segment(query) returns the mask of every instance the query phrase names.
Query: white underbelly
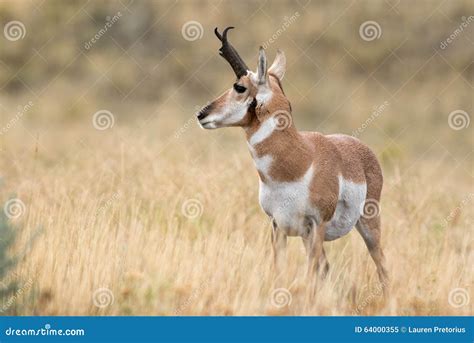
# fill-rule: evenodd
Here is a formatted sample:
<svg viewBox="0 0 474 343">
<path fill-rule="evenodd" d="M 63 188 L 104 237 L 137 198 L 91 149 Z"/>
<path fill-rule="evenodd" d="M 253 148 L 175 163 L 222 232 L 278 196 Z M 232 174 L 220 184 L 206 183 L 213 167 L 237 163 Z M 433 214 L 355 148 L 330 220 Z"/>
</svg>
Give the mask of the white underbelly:
<svg viewBox="0 0 474 343">
<path fill-rule="evenodd" d="M 311 204 L 309 191 L 311 181 L 313 174 L 312 166 L 306 173 L 301 180 L 293 182 L 284 182 L 280 183 L 274 182 L 267 183 L 260 182 L 259 199 L 261 206 L 266 213 L 274 219 L 279 229 L 283 230 L 288 236 L 305 236 L 307 233 L 307 223 L 306 218 L 313 217 L 319 225 L 320 219 L 319 210 Z M 353 228 L 360 217 L 360 209 L 366 197 L 366 184 L 359 184 L 344 180 L 342 177 L 339 177 L 339 196 L 336 210 L 332 218 L 326 226 L 326 233 L 325 240 L 333 240 L 345 235 Z"/>
<path fill-rule="evenodd" d="M 345 180 L 341 177 L 339 177 L 339 197 L 335 212 L 332 218 L 326 226 L 326 231 L 325 240 L 330 241 L 342 237 L 351 231 L 361 216 L 361 209 L 362 208 L 366 198 L 367 188 L 366 183 L 360 184 Z"/>
</svg>

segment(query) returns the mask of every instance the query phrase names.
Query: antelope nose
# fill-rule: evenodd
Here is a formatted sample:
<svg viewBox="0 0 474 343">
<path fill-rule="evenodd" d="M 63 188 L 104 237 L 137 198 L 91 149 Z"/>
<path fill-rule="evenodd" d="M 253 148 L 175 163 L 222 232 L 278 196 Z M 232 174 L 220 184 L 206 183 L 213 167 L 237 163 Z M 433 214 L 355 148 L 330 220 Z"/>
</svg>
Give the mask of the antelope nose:
<svg viewBox="0 0 474 343">
<path fill-rule="evenodd" d="M 206 111 L 202 110 L 198 113 L 197 119 L 198 117 L 198 120 L 201 120 L 205 118 L 208 114 Z"/>
<path fill-rule="evenodd" d="M 208 116 L 211 111 L 213 107 L 213 103 L 209 104 L 204 107 L 199 111 L 198 116 L 197 115 L 198 120 L 201 120 Z"/>
</svg>

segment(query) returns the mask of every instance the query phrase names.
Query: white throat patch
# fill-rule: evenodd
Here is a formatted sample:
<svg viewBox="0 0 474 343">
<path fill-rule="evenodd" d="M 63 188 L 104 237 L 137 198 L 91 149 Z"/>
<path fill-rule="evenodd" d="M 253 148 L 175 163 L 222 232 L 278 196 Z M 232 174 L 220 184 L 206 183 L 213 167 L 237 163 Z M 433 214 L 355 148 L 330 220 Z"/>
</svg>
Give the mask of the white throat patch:
<svg viewBox="0 0 474 343">
<path fill-rule="evenodd" d="M 276 123 L 273 117 L 271 117 L 262 122 L 261 124 L 257 131 L 250 137 L 249 142 L 250 145 L 253 146 L 260 143 L 266 139 L 271 136 L 271 135 L 274 131 L 276 127 Z"/>
</svg>

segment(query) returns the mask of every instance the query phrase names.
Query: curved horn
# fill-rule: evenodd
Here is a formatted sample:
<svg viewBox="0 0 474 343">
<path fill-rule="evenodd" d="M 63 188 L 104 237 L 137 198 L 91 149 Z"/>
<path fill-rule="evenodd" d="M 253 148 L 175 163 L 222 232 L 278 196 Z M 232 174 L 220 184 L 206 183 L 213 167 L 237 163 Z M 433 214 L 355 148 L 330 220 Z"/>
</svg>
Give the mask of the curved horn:
<svg viewBox="0 0 474 343">
<path fill-rule="evenodd" d="M 218 39 L 222 42 L 222 46 L 219 50 L 219 54 L 230 64 L 236 75 L 238 79 L 242 76 L 247 74 L 248 68 L 233 46 L 228 42 L 227 35 L 228 31 L 235 27 L 229 27 L 225 28 L 221 35 L 218 31 L 217 26 L 214 31 Z"/>
</svg>

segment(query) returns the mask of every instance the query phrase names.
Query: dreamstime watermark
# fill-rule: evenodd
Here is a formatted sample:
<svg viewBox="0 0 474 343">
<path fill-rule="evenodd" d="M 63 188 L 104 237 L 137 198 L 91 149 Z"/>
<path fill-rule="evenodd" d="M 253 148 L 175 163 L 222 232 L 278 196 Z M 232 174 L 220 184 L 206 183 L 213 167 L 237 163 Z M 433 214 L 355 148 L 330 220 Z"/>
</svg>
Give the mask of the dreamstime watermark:
<svg viewBox="0 0 474 343">
<path fill-rule="evenodd" d="M 96 307 L 100 308 L 104 308 L 109 306 L 113 304 L 114 300 L 114 296 L 112 291 L 110 289 L 103 287 L 104 288 L 99 288 L 94 291 L 92 298 L 93 303 Z"/>
<path fill-rule="evenodd" d="M 465 206 L 470 202 L 474 201 L 474 193 L 470 193 L 465 197 L 457 207 L 453 209 L 445 219 L 444 227 L 446 227 L 449 223 L 453 221 L 453 219 L 457 217 Z"/>
<path fill-rule="evenodd" d="M 94 128 L 101 131 L 109 129 L 113 127 L 115 123 L 115 119 L 114 114 L 107 110 L 100 110 L 95 113 L 94 114 L 92 118 L 92 123 L 94 127 Z"/>
<path fill-rule="evenodd" d="M 465 111 L 461 110 L 457 110 L 453 111 L 449 114 L 448 119 L 448 124 L 450 128 L 457 131 L 465 128 L 469 127 L 470 123 L 470 118 L 469 114 Z"/>
<path fill-rule="evenodd" d="M 277 288 L 272 291 L 271 295 L 271 299 L 270 301 L 273 306 L 278 308 L 282 308 L 288 306 L 290 306 L 292 301 L 292 295 L 290 291 L 288 289 L 284 288 Z"/>
<path fill-rule="evenodd" d="M 184 39 L 188 41 L 195 41 L 200 39 L 203 37 L 204 31 L 202 24 L 200 22 L 192 20 L 187 22 L 183 24 L 181 31 L 181 33 Z"/>
<path fill-rule="evenodd" d="M 379 202 L 375 199 L 368 198 L 360 206 L 360 214 L 363 218 L 368 219 L 374 218 L 378 216 L 380 213 L 380 206 Z"/>
<path fill-rule="evenodd" d="M 276 111 L 271 115 L 275 129 L 280 131 L 290 127 L 292 124 L 292 118 L 291 114 L 287 111 L 283 110 L 279 110 L 277 111 Z"/>
<path fill-rule="evenodd" d="M 464 288 L 453 288 L 449 293 L 448 298 L 448 302 L 451 306 L 455 308 L 459 308 L 468 305 L 470 302 L 470 296 L 468 290 Z"/>
<path fill-rule="evenodd" d="M 352 136 L 357 138 L 358 137 L 363 133 L 368 126 L 386 110 L 389 105 L 390 105 L 388 101 L 386 101 L 379 106 L 375 106 L 371 114 L 362 125 L 352 132 Z"/>
<path fill-rule="evenodd" d="M 195 122 L 196 124 L 196 116 L 194 115 L 192 115 L 184 124 L 175 131 L 173 135 L 174 139 L 179 139 Z"/>
<path fill-rule="evenodd" d="M 15 290 L 13 294 L 3 301 L 2 307 L 0 309 L 0 313 L 3 313 L 9 310 L 17 300 L 19 298 L 24 294 L 30 289 L 32 288 L 33 282 L 33 278 L 29 278 L 22 286 Z M 11 277 L 6 280 L 0 281 L 0 292 L 8 290 L 11 283 L 15 282 L 13 278 L 17 278 L 18 276 L 15 272 Z"/>
<path fill-rule="evenodd" d="M 84 47 L 87 51 L 88 50 L 106 34 L 118 20 L 122 17 L 122 14 L 119 10 L 113 17 L 107 16 L 106 18 L 106 22 L 100 30 L 96 32 L 94 36 L 88 41 L 84 43 Z"/>
<path fill-rule="evenodd" d="M 181 211 L 184 216 L 189 219 L 196 219 L 202 215 L 203 211 L 203 206 L 201 202 L 197 199 L 192 198 L 184 201 L 181 208 Z"/>
<path fill-rule="evenodd" d="M 185 301 L 181 303 L 175 311 L 174 315 L 180 315 L 183 311 L 187 309 L 191 303 L 192 303 L 201 296 L 205 288 L 207 288 L 208 284 L 209 284 L 209 280 L 204 280 L 206 281 L 202 282 L 198 288 L 193 290 L 190 295 Z"/>
<path fill-rule="evenodd" d="M 284 20 L 282 24 L 271 36 L 268 40 L 261 44 L 264 49 L 266 49 L 278 39 L 300 16 L 300 13 L 296 11 L 295 13 L 290 16 L 286 16 L 282 19 Z"/>
<path fill-rule="evenodd" d="M 85 329 L 53 329 L 50 324 L 45 324 L 44 327 L 37 329 L 28 328 L 24 328 L 18 329 L 10 327 L 5 330 L 5 335 L 8 336 L 85 336 Z"/>
<path fill-rule="evenodd" d="M 17 198 L 12 198 L 5 203 L 3 209 L 6 216 L 10 219 L 16 219 L 23 215 L 26 211 L 26 207 L 24 203 L 21 199 Z"/>
<path fill-rule="evenodd" d="M 15 128 L 21 118 L 33 107 L 34 103 L 30 100 L 26 105 L 20 106 L 19 105 L 16 113 L 15 116 L 8 121 L 7 124 L 0 129 L 0 135 L 2 135 L 6 133 L 11 129 Z"/>
<path fill-rule="evenodd" d="M 371 21 L 366 21 L 360 25 L 359 30 L 359 34 L 361 38 L 365 41 L 372 41 L 378 39 L 382 36 L 382 31 L 381 27 L 378 22 L 370 20 Z"/>
<path fill-rule="evenodd" d="M 462 22 L 445 40 L 440 43 L 440 48 L 443 50 L 447 48 L 449 44 L 451 44 L 459 35 L 463 33 L 464 29 L 466 29 L 474 20 L 474 16 L 472 15 L 466 18 L 465 16 L 461 17 Z"/>
<path fill-rule="evenodd" d="M 109 209 L 113 204 L 113 203 L 119 199 L 121 195 L 120 192 L 116 191 L 118 192 L 113 193 L 112 196 L 107 199 L 104 203 L 104 204 L 99 207 L 96 213 L 96 215 L 99 215 L 103 213 Z"/>
<path fill-rule="evenodd" d="M 374 299 L 379 297 L 383 295 L 386 284 L 384 283 L 378 283 L 376 286 L 362 301 L 358 302 L 357 307 L 352 311 L 352 315 L 360 315 L 363 310 L 371 303 L 375 300 Z M 366 285 L 362 288 L 367 288 L 368 286 Z"/>
<path fill-rule="evenodd" d="M 6 39 L 13 42 L 13 41 L 17 41 L 24 38 L 26 35 L 26 30 L 25 25 L 20 21 L 18 21 L 14 20 L 16 21 L 11 21 L 4 25 L 4 35 Z"/>
</svg>

